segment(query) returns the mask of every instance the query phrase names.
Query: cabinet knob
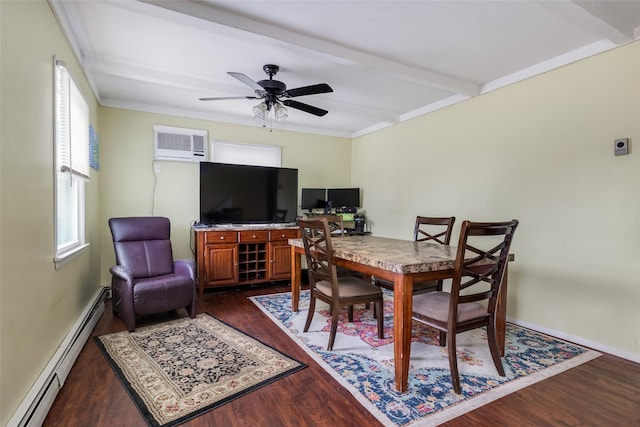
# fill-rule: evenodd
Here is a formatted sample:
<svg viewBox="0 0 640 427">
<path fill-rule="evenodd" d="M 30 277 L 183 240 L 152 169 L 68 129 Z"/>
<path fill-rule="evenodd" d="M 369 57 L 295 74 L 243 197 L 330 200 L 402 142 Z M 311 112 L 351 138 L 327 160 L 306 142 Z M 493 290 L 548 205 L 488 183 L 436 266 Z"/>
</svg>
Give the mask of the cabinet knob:
<svg viewBox="0 0 640 427">
<path fill-rule="evenodd" d="M 285 236 L 284 232 L 281 236 L 283 239 Z"/>
<path fill-rule="evenodd" d="M 220 236 L 220 240 L 224 240 L 226 238 L 224 236 Z"/>
<path fill-rule="evenodd" d="M 251 238 L 254 238 L 255 240 L 256 236 L 255 234 L 251 236 L 253 237 Z"/>
</svg>

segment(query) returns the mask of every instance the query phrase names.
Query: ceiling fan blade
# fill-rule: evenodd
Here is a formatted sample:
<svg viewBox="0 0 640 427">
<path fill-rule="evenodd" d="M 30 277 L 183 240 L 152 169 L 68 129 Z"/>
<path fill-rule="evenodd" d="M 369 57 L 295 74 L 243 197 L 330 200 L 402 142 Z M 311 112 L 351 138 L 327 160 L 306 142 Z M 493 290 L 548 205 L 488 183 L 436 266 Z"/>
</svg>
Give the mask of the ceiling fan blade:
<svg viewBox="0 0 640 427">
<path fill-rule="evenodd" d="M 221 100 L 225 100 L 246 99 L 261 99 L 254 96 L 235 96 L 231 97 L 209 97 L 199 98 L 199 100 L 204 101 Z"/>
<path fill-rule="evenodd" d="M 295 97 L 307 95 L 318 94 L 324 93 L 333 92 L 333 90 L 329 85 L 325 83 L 320 83 L 322 84 L 317 84 L 308 86 L 291 89 L 288 89 L 285 96 L 290 97 Z"/>
<path fill-rule="evenodd" d="M 264 88 L 250 78 L 244 74 L 235 72 L 228 72 L 227 74 L 235 78 L 251 88 L 256 91 L 264 91 Z"/>
<path fill-rule="evenodd" d="M 285 100 L 281 102 L 285 105 L 285 106 L 300 110 L 317 116 L 322 116 L 326 115 L 329 111 L 293 100 Z"/>
</svg>

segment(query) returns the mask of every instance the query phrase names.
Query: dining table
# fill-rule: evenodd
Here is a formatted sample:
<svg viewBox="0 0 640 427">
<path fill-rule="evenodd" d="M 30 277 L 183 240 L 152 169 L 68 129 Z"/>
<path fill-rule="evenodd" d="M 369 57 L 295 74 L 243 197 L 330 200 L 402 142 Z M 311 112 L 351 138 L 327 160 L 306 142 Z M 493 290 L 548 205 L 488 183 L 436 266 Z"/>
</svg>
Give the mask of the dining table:
<svg viewBox="0 0 640 427">
<path fill-rule="evenodd" d="M 335 264 L 360 273 L 365 277 L 377 277 L 393 282 L 393 323 L 395 386 L 399 392 L 407 391 L 411 343 L 412 315 L 412 300 L 413 282 L 447 279 L 452 277 L 457 248 L 453 246 L 367 235 L 365 236 L 346 236 L 332 239 L 333 252 Z M 298 312 L 301 288 L 302 260 L 304 253 L 304 246 L 301 238 L 287 240 L 291 248 L 291 279 L 292 311 Z M 496 331 L 501 352 L 504 356 L 506 316 L 507 271 L 506 268 L 499 297 L 496 318 Z"/>
</svg>

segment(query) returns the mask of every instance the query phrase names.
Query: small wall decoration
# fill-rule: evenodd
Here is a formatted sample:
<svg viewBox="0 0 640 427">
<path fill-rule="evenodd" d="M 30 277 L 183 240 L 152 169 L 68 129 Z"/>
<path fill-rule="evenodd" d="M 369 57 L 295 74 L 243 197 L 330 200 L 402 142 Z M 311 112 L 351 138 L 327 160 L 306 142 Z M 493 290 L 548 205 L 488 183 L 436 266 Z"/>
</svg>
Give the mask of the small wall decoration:
<svg viewBox="0 0 640 427">
<path fill-rule="evenodd" d="M 99 172 L 99 141 L 97 133 L 92 125 L 90 123 L 89 128 L 90 156 L 90 167 Z"/>
</svg>

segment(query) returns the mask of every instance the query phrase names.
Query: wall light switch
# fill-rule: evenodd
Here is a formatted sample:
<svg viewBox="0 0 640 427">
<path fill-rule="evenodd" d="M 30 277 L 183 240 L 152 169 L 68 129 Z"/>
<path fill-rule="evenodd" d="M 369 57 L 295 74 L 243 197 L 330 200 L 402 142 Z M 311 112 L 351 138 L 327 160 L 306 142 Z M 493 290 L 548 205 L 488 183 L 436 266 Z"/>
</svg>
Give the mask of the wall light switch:
<svg viewBox="0 0 640 427">
<path fill-rule="evenodd" d="M 615 156 L 624 155 L 630 154 L 629 153 L 629 138 L 623 138 L 621 139 L 616 139 L 614 142 L 614 152 Z"/>
</svg>

